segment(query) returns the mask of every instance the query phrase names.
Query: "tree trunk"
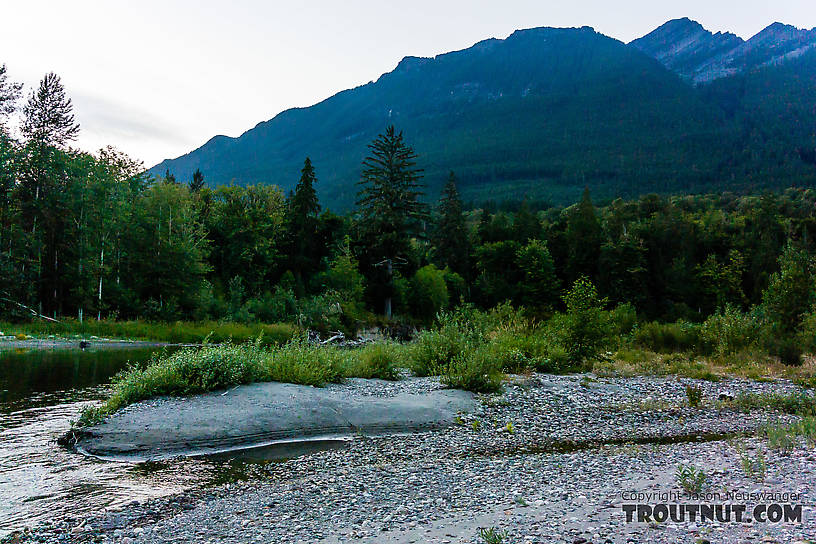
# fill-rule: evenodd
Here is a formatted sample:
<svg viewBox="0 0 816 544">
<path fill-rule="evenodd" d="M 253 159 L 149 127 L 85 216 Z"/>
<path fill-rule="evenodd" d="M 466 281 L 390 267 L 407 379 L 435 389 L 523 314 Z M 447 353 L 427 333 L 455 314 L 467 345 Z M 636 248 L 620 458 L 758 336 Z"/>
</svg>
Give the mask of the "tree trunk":
<svg viewBox="0 0 816 544">
<path fill-rule="evenodd" d="M 389 290 L 392 289 L 392 281 L 393 273 L 392 260 L 387 258 L 386 263 L 386 269 L 388 282 L 388 286 Z M 389 293 L 385 300 L 385 314 L 388 319 L 391 319 L 392 313 L 392 298 Z"/>
<path fill-rule="evenodd" d="M 97 321 L 101 320 L 102 296 L 103 277 L 104 263 L 104 244 L 101 249 L 100 258 L 100 266 L 98 288 L 98 314 Z"/>
</svg>

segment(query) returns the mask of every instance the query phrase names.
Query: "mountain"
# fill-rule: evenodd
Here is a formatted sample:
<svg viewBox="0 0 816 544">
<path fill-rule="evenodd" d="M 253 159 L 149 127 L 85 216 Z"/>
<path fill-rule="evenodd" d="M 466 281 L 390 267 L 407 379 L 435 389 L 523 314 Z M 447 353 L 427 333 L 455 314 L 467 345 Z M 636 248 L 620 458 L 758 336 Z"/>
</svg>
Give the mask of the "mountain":
<svg viewBox="0 0 816 544">
<path fill-rule="evenodd" d="M 596 197 L 631 196 L 647 192 L 694 192 L 716 189 L 744 190 L 795 183 L 807 185 L 816 182 L 816 170 L 799 150 L 815 149 L 812 123 L 799 122 L 802 128 L 790 137 L 772 113 L 757 118 L 746 104 L 765 99 L 783 109 L 791 107 L 778 99 L 790 88 L 812 89 L 809 38 L 795 29 L 771 27 L 747 42 L 729 34 L 712 34 L 690 20 L 672 21 L 630 46 L 586 28 L 540 28 L 518 31 L 504 40 L 488 39 L 466 49 L 429 58 L 406 57 L 391 71 L 372 83 L 342 92 L 313 106 L 288 110 L 235 138 L 218 136 L 187 155 L 160 163 L 150 171 L 158 176 L 168 171 L 184 181 L 199 167 L 210 185 L 272 183 L 287 189 L 294 187 L 304 157 L 310 156 L 317 169 L 321 202 L 338 212 L 354 206 L 361 164 L 369 142 L 389 124 L 397 125 L 419 154 L 430 197 L 434 199 L 450 169 L 456 172 L 464 198 L 475 201 L 529 198 L 573 202 L 587 185 Z M 734 66 L 761 68 L 773 76 L 750 94 L 741 86 L 692 85 L 705 65 L 733 73 L 722 80 L 731 82 L 746 72 Z M 771 142 L 752 149 L 747 163 L 745 149 L 759 132 Z M 796 98 L 806 110 L 814 93 L 796 91 Z M 771 68 L 792 67 L 793 71 L 774 72 Z M 782 142 L 772 134 L 786 134 Z"/>
<path fill-rule="evenodd" d="M 688 79 L 695 80 L 698 73 L 710 60 L 734 50 L 745 42 L 739 37 L 730 33 L 720 33 L 714 34 L 707 30 L 700 24 L 687 18 L 670 21 L 643 37 L 633 41 L 631 45 L 658 60 L 668 68 Z"/>
<path fill-rule="evenodd" d="M 747 41 L 729 33 L 712 33 L 695 21 L 684 18 L 670 21 L 643 37 L 633 41 L 631 45 L 658 60 L 668 68 L 697 84 L 709 82 L 766 66 L 779 64 L 802 55 L 816 47 L 816 29 L 805 30 L 775 22 Z"/>
</svg>

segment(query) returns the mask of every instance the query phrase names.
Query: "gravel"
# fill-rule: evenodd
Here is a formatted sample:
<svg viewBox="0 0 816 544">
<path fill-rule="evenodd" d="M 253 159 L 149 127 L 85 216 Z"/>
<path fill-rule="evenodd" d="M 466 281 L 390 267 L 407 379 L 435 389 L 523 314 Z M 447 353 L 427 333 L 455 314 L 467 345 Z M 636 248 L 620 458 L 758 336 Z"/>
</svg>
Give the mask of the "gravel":
<svg viewBox="0 0 816 544">
<path fill-rule="evenodd" d="M 481 397 L 477 410 L 460 416 L 454 426 L 418 434 L 354 438 L 345 448 L 321 451 L 283 462 L 265 464 L 254 481 L 196 490 L 81 519 L 61 519 L 14 536 L 12 542 L 218 543 L 281 542 L 482 542 L 479 529 L 493 527 L 508 534 L 503 542 L 524 543 L 565 542 L 574 544 L 644 542 L 795 542 L 816 539 L 813 493 L 816 482 L 816 452 L 801 445 L 785 456 L 774 452 L 754 434 L 762 425 L 794 421 L 793 416 L 757 411 L 747 414 L 718 406 L 716 398 L 741 392 L 774 393 L 797 391 L 789 382 L 768 383 L 733 379 L 715 383 L 673 378 L 601 378 L 585 375 L 557 376 L 536 374 L 511 378 L 501 395 Z M 621 491 L 656 491 L 682 493 L 674 475 L 679 464 L 693 464 L 707 473 L 706 491 L 772 491 L 801 493 L 803 523 L 753 524 L 699 522 L 627 523 L 621 508 Z M 442 387 L 432 378 L 412 378 L 393 383 L 371 380 L 353 380 L 328 387 L 352 395 L 388 397 L 408 392 L 421 393 Z M 740 451 L 752 457 L 764 451 L 768 472 L 762 484 L 748 477 L 741 468 Z M 703 388 L 703 407 L 687 407 L 685 385 Z M 699 502 L 681 496 L 681 502 Z"/>
</svg>

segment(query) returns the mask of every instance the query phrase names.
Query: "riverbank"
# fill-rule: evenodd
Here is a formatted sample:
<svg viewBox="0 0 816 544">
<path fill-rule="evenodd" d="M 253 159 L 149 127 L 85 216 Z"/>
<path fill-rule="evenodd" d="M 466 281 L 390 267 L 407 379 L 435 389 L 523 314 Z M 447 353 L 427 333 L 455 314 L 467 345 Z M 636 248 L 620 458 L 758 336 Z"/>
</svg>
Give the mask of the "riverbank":
<svg viewBox="0 0 816 544">
<path fill-rule="evenodd" d="M 298 328 L 294 325 L 286 323 L 266 324 L 248 324 L 209 321 L 195 322 L 179 321 L 175 322 L 120 321 L 87 319 L 82 322 L 72 319 L 64 319 L 59 322 L 40 321 L 16 323 L 0 322 L 0 340 L 24 342 L 78 342 L 82 340 L 102 342 L 142 341 L 172 344 L 200 344 L 206 340 L 211 343 L 233 342 L 238 343 L 256 341 L 260 338 L 264 345 L 281 344 L 290 340 L 298 334 Z"/>
<path fill-rule="evenodd" d="M 224 543 L 265 542 L 481 542 L 478 529 L 495 527 L 497 532 L 509 531 L 503 542 L 742 542 L 746 539 L 787 542 L 816 538 L 813 507 L 816 461 L 812 448 L 792 447 L 782 452 L 759 431 L 765 426 L 786 425 L 798 419 L 796 415 L 752 407 L 760 402 L 738 404 L 737 399 L 804 394 L 794 383 L 726 379 L 716 382 L 666 377 L 607 378 L 593 375 L 558 376 L 535 374 L 510 379 L 501 395 L 483 395 L 473 413 L 461 415 L 453 427 L 414 434 L 354 439 L 345 449 L 320 451 L 281 463 L 263 464 L 258 480 L 193 491 L 79 519 L 63 519 L 16 538 L 15 542 Z M 761 490 L 800 493 L 804 508 L 802 524 L 671 523 L 626 523 L 620 491 L 656 491 L 684 493 L 674 474 L 680 464 L 697 466 L 706 474 L 705 491 Z M 430 391 L 442 387 L 435 378 L 394 382 L 358 380 L 326 385 L 328 391 L 357 393 L 386 398 L 419 388 Z M 763 481 L 745 471 L 744 459 L 764 459 Z M 700 406 L 692 407 L 687 385 L 700 394 Z"/>
<path fill-rule="evenodd" d="M 20 339 L 15 336 L 1 336 L 0 341 L 0 350 L 5 349 L 55 350 L 86 349 L 110 349 L 147 348 L 173 346 L 184 347 L 192 344 L 174 344 L 170 343 L 144 340 L 128 340 L 92 337 L 84 338 L 39 338 L 29 337 L 25 339 Z"/>
</svg>

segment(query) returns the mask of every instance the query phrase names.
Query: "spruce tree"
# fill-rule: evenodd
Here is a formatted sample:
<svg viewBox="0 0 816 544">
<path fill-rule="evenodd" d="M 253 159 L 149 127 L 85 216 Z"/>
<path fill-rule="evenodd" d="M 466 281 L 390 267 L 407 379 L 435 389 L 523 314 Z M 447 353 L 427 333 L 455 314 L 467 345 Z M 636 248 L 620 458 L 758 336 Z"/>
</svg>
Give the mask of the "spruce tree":
<svg viewBox="0 0 816 544">
<path fill-rule="evenodd" d="M 290 206 L 292 211 L 292 218 L 298 224 L 305 224 L 317 217 L 320 211 L 320 206 L 314 185 L 317 181 L 315 171 L 310 159 L 307 157 L 304 162 L 300 179 L 291 198 Z"/>
<path fill-rule="evenodd" d="M 24 115 L 21 131 L 26 140 L 25 164 L 18 190 L 25 229 L 30 236 L 30 265 L 28 269 L 36 279 L 40 309 L 45 305 L 47 312 L 57 314 L 61 301 L 60 282 L 66 250 L 70 249 L 70 243 L 65 237 L 68 208 L 70 176 L 69 168 L 71 155 L 66 149 L 67 144 L 76 139 L 80 126 L 75 122 L 71 100 L 67 97 L 59 76 L 50 72 L 41 81 L 37 89 L 32 92 L 23 110 Z"/>
<path fill-rule="evenodd" d="M 456 184 L 455 174 L 451 171 L 447 182 L 443 190 L 438 209 L 440 217 L 435 232 L 436 260 L 441 267 L 448 267 L 455 272 L 463 275 L 467 274 L 470 249 L 470 244 L 464 215 L 462 211 L 462 204 Z"/>
<path fill-rule="evenodd" d="M 289 197 L 288 221 L 289 241 L 291 261 L 291 268 L 301 288 L 306 284 L 306 280 L 316 271 L 320 254 L 318 235 L 318 215 L 320 211 L 320 206 L 314 185 L 317 181 L 315 171 L 310 159 L 306 157 L 300 179 L 294 191 Z"/>
<path fill-rule="evenodd" d="M 60 148 L 64 146 L 69 142 L 75 140 L 79 132 L 79 124 L 75 122 L 71 100 L 67 97 L 59 76 L 53 73 L 48 73 L 41 81 L 37 90 L 32 92 L 23 110 L 24 119 L 21 131 L 28 141 L 33 142 L 42 147 L 49 146 Z"/>
<path fill-rule="evenodd" d="M 201 169 L 196 169 L 189 184 L 189 188 L 192 193 L 197 193 L 203 188 L 204 184 L 204 177 L 200 170 Z"/>
<path fill-rule="evenodd" d="M 393 266 L 406 258 L 410 250 L 412 237 L 421 235 L 427 215 L 426 206 L 421 202 L 422 190 L 422 170 L 416 167 L 417 156 L 412 148 L 405 143 L 402 132 L 396 133 L 394 126 L 389 126 L 384 134 L 380 134 L 369 146 L 370 155 L 364 159 L 357 204 L 359 216 L 358 223 L 366 264 L 369 268 L 378 267 L 384 271 L 380 284 L 385 301 L 385 314 L 390 317 L 393 292 Z"/>
</svg>

